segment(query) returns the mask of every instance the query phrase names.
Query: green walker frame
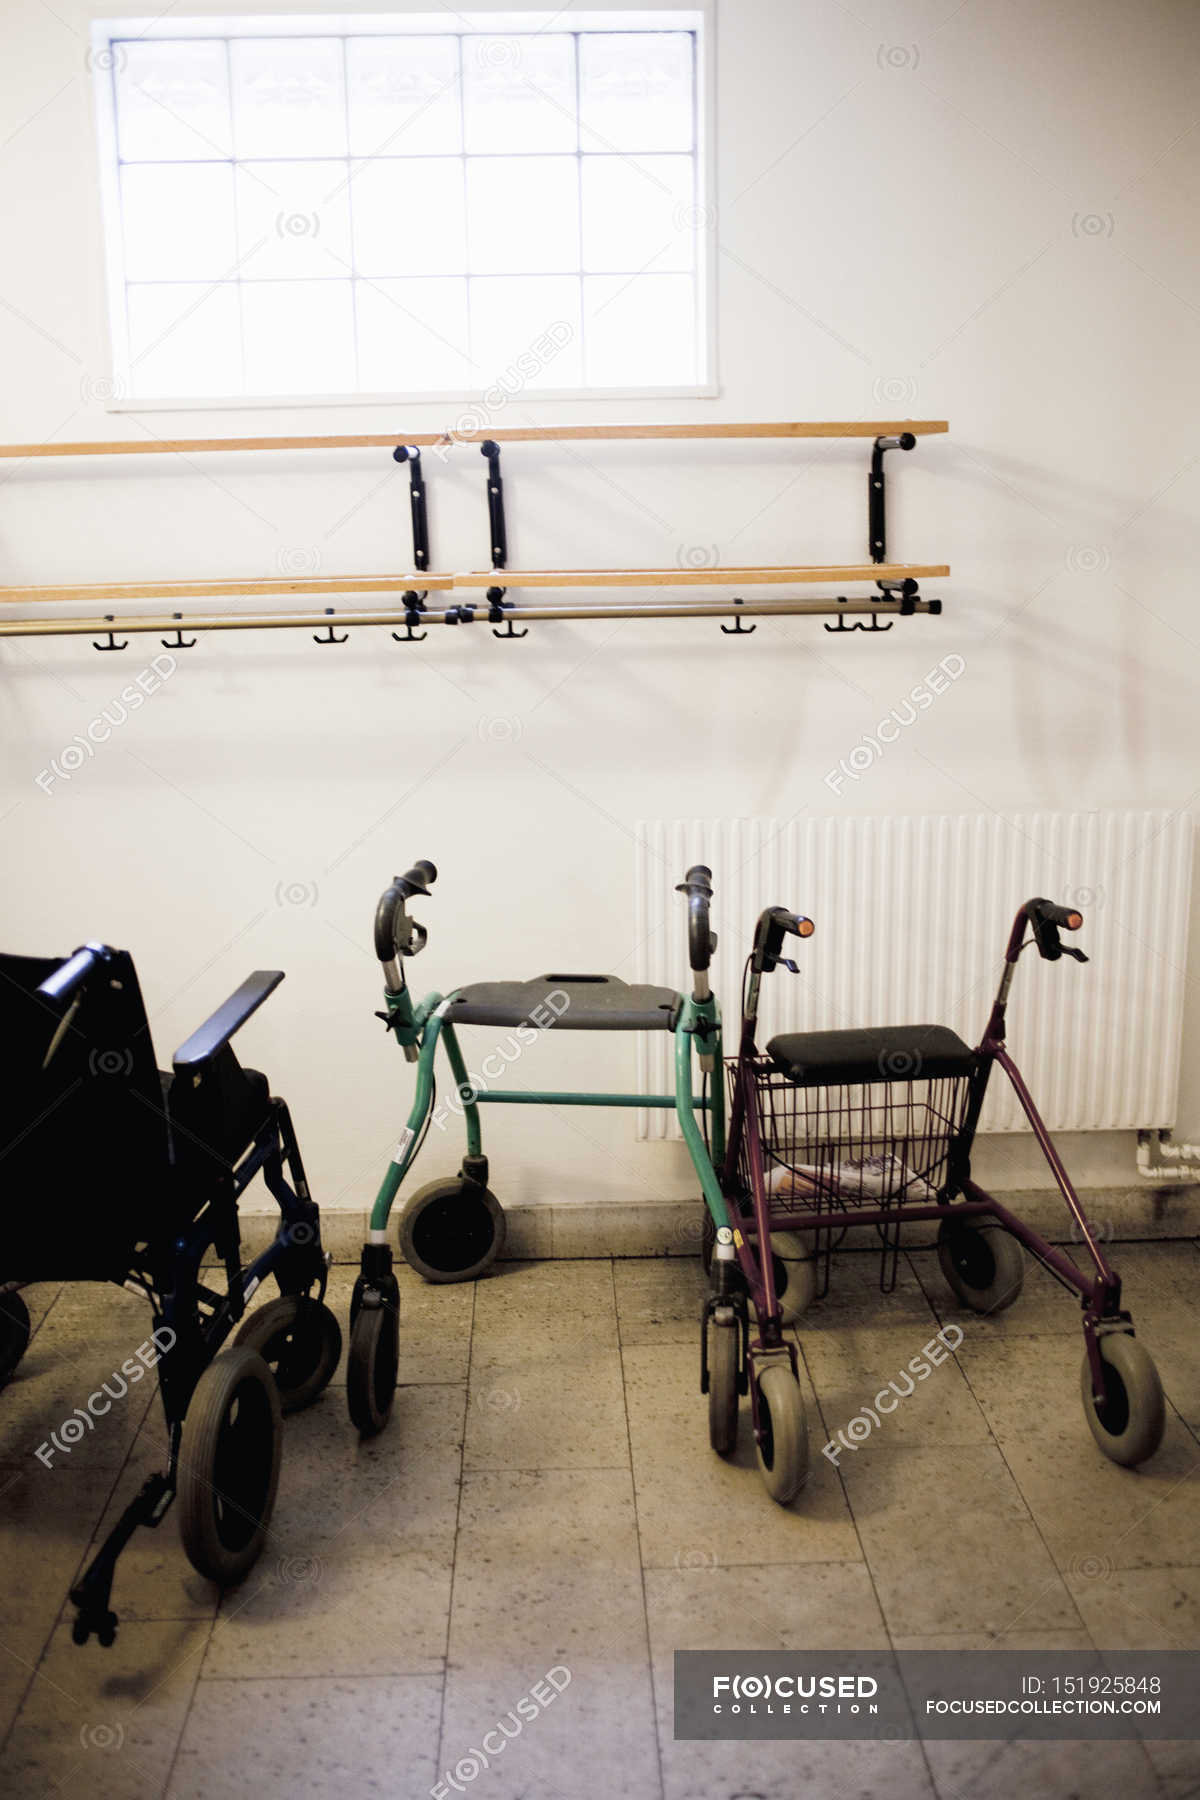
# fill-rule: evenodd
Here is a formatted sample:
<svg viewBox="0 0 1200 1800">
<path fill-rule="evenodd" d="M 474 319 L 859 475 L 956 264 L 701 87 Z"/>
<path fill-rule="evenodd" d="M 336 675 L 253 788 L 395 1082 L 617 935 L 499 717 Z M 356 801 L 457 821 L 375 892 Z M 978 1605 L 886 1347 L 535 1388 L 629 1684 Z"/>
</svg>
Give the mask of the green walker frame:
<svg viewBox="0 0 1200 1800">
<path fill-rule="evenodd" d="M 458 1176 L 436 1180 L 412 1194 L 399 1217 L 398 1238 L 406 1261 L 432 1282 L 476 1279 L 496 1260 L 506 1239 L 503 1209 L 490 1190 L 479 1107 L 492 1104 L 674 1109 L 715 1230 L 732 1228 L 717 1172 L 725 1157 L 725 1106 L 720 1009 L 708 985 L 707 967 L 716 942 L 707 924 L 712 872 L 694 866 L 678 889 L 688 896 L 692 992 L 630 988 L 605 976 L 544 976 L 538 982 L 491 984 L 413 999 L 404 974 L 404 960 L 425 948 L 428 933 L 407 914 L 407 900 L 427 892 L 437 873 L 432 864 L 421 861 L 387 888 L 376 912 L 375 947 L 384 968 L 386 1013 L 379 1015 L 416 1070 L 415 1092 L 403 1131 L 376 1194 L 351 1305 L 348 1401 L 352 1421 L 364 1436 L 381 1431 L 390 1414 L 398 1373 L 398 1290 L 388 1232 L 394 1202 L 421 1149 L 434 1113 L 435 1063 L 440 1043 L 448 1061 L 465 1124 L 466 1150 Z M 468 1023 L 489 1023 L 520 1031 L 663 1028 L 646 997 L 654 997 L 674 1038 L 674 1094 L 507 1089 L 477 1086 L 470 1081 L 452 1013 L 465 1011 Z M 577 1017 L 568 1025 L 552 1001 L 556 992 L 577 1003 Z M 692 1058 L 710 1078 L 706 1095 L 696 1096 Z M 480 1010 L 495 1017 L 471 1017 L 471 996 L 481 996 Z M 696 1115 L 709 1114 L 708 1145 Z M 587 990 L 604 987 L 600 1002 Z"/>
</svg>

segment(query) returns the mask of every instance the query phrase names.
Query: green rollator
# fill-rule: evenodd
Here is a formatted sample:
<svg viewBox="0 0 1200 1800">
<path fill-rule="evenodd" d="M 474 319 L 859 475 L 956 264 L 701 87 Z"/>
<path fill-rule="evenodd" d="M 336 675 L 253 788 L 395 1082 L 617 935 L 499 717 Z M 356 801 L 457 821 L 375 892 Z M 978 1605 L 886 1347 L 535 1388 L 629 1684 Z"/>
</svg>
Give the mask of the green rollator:
<svg viewBox="0 0 1200 1800">
<path fill-rule="evenodd" d="M 364 1436 L 380 1432 L 389 1417 L 398 1376 L 399 1296 L 388 1229 L 394 1202 L 425 1140 L 434 1115 L 435 1065 L 439 1044 L 445 1052 L 465 1126 L 466 1150 L 457 1174 L 432 1181 L 411 1194 L 399 1213 L 398 1241 L 406 1263 L 432 1282 L 467 1281 L 486 1273 L 503 1248 L 507 1228 L 503 1208 L 490 1189 L 479 1107 L 485 1104 L 674 1108 L 715 1230 L 731 1229 L 717 1173 L 726 1153 L 720 1012 L 707 978 L 716 941 L 708 925 L 712 873 L 701 865 L 690 869 L 679 889 L 688 899 L 691 994 L 602 975 L 549 974 L 525 981 L 481 982 L 414 1003 L 403 965 L 426 946 L 428 933 L 407 913 L 410 900 L 427 896 L 437 870 L 424 860 L 390 883 L 376 910 L 374 940 L 385 978 L 385 1024 L 417 1071 L 412 1106 L 375 1200 L 351 1304 L 348 1402 L 352 1421 Z M 463 1025 L 511 1031 L 528 1044 L 544 1031 L 669 1031 L 674 1036 L 674 1094 L 524 1090 L 471 1084 L 457 1033 Z M 696 1091 L 694 1064 L 708 1080 Z M 708 1114 L 707 1134 L 697 1115 Z"/>
</svg>

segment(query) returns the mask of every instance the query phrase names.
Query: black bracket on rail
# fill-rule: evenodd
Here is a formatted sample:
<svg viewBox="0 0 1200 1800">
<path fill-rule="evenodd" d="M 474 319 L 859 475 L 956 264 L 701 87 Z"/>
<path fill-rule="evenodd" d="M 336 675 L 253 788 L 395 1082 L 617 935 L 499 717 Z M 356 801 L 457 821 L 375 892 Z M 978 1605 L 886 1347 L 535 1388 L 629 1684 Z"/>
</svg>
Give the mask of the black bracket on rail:
<svg viewBox="0 0 1200 1800">
<path fill-rule="evenodd" d="M 881 563 L 887 560 L 886 495 L 884 457 L 887 450 L 898 449 L 909 451 L 914 448 L 917 440 L 913 433 L 905 432 L 895 437 L 880 436 L 875 439 L 872 451 L 868 495 L 869 545 L 872 562 Z"/>
<path fill-rule="evenodd" d="M 107 642 L 102 643 L 93 640 L 93 648 L 104 653 L 122 650 L 128 647 L 128 639 L 118 643 L 115 638 L 114 632 L 110 629 L 107 633 Z M 115 624 L 115 615 L 104 615 L 105 623 L 111 626 Z"/>
<path fill-rule="evenodd" d="M 489 606 L 488 619 L 493 624 L 493 637 L 503 640 L 515 640 L 528 636 L 528 627 L 518 631 L 514 629 L 511 613 L 506 612 L 504 605 L 505 588 L 494 586 L 485 591 Z M 502 623 L 506 626 L 505 631 L 495 630 L 495 626 Z"/>
<path fill-rule="evenodd" d="M 196 646 L 197 640 L 194 636 L 185 640 L 178 624 L 173 639 L 164 638 L 160 640 L 164 648 L 170 650 L 181 650 Z M 177 622 L 182 620 L 183 614 L 176 612 L 171 615 Z"/>
<path fill-rule="evenodd" d="M 734 625 L 730 626 L 723 623 L 719 624 L 721 632 L 726 635 L 751 635 L 757 628 L 755 624 L 746 626 L 742 617 L 737 617 Z M 732 601 L 734 606 L 741 606 L 745 603 L 739 596 Z"/>
<path fill-rule="evenodd" d="M 427 631 L 419 631 L 415 629 L 425 608 L 425 593 L 407 589 L 402 596 L 405 610 L 405 631 L 403 636 L 394 630 L 391 635 L 396 642 L 423 641 L 428 635 Z"/>
<path fill-rule="evenodd" d="M 430 549 L 425 489 L 420 448 L 413 446 L 398 445 L 393 452 L 393 459 L 400 464 L 408 462 L 410 473 L 410 498 L 414 568 L 421 572 L 427 571 L 430 563 Z"/>
<path fill-rule="evenodd" d="M 326 635 L 313 634 L 313 641 L 321 645 L 340 644 L 346 642 L 349 633 L 335 634 L 331 622 L 326 628 Z M 331 619 L 336 615 L 336 608 L 325 608 L 323 613 Z"/>
<path fill-rule="evenodd" d="M 488 463 L 487 482 L 487 495 L 490 535 L 491 567 L 500 570 L 506 568 L 508 552 L 502 478 L 500 471 L 500 444 L 489 439 L 481 443 L 481 453 Z"/>
</svg>

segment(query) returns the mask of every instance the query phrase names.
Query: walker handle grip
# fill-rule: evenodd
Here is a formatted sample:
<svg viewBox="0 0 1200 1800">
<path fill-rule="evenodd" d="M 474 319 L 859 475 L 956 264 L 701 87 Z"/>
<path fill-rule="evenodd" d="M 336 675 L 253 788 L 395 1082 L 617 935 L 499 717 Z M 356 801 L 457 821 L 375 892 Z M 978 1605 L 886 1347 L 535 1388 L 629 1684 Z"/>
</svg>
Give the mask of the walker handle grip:
<svg viewBox="0 0 1200 1800">
<path fill-rule="evenodd" d="M 425 929 L 408 920 L 409 930 L 404 943 L 397 942 L 397 928 L 404 917 L 404 902 L 414 894 L 427 896 L 429 887 L 437 878 L 437 870 L 430 861 L 417 861 L 404 875 L 394 877 L 377 904 L 374 922 L 374 947 L 378 959 L 386 965 L 398 955 L 414 955 L 424 946 L 426 939 Z"/>
<path fill-rule="evenodd" d="M 1083 924 L 1083 915 L 1076 909 L 1062 906 L 1043 898 L 1034 898 L 1027 902 L 1022 910 L 1032 929 L 1035 943 L 1039 953 L 1045 960 L 1059 960 L 1065 953 L 1080 961 L 1088 961 L 1084 953 L 1075 948 L 1062 945 L 1059 935 L 1060 928 L 1076 930 Z"/>
<path fill-rule="evenodd" d="M 704 865 L 695 865 L 688 870 L 683 883 L 677 885 L 676 891 L 686 895 L 688 902 L 688 932 L 689 964 L 694 973 L 708 970 L 712 953 L 717 948 L 717 938 L 710 928 L 710 903 L 713 892 L 711 881 L 712 870 Z"/>
</svg>

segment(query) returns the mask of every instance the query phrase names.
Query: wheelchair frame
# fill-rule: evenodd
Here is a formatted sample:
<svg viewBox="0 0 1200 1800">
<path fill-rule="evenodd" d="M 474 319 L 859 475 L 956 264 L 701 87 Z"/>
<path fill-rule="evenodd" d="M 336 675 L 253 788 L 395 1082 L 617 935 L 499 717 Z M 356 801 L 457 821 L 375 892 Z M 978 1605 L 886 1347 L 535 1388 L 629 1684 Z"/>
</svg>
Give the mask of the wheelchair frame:
<svg viewBox="0 0 1200 1800">
<path fill-rule="evenodd" d="M 134 1245 L 134 1264 L 116 1284 L 141 1294 L 151 1305 L 154 1334 L 171 1334 L 157 1362 L 160 1396 L 168 1437 L 167 1468 L 150 1476 L 119 1518 L 69 1594 L 76 1608 L 73 1641 L 83 1645 L 94 1632 L 103 1646 L 112 1645 L 119 1619 L 109 1603 L 117 1559 L 139 1526 L 158 1527 L 184 1482 L 189 1496 L 184 1522 L 185 1549 L 197 1570 L 222 1585 L 241 1579 L 261 1551 L 274 1499 L 280 1460 L 280 1413 L 296 1395 L 297 1381 L 312 1386 L 314 1360 L 324 1387 L 340 1357 L 340 1330 L 324 1303 L 329 1260 L 321 1247 L 319 1209 L 311 1198 L 288 1106 L 270 1095 L 262 1122 L 232 1166 L 198 1136 L 191 1145 L 218 1165 L 188 1226 L 160 1241 Z M 284 978 L 281 971 L 258 971 L 247 979 L 174 1055 L 175 1080 L 193 1087 L 242 1074 L 230 1040 Z M 71 1028 L 75 1007 L 91 977 L 137 990 L 129 955 L 91 942 L 64 962 L 36 991 L 60 1019 L 54 1042 Z M 224 1430 L 221 1381 L 228 1376 L 230 1417 L 239 1396 L 252 1403 L 258 1388 L 258 1419 L 270 1437 L 256 1448 L 265 1465 L 249 1469 L 250 1492 L 228 1494 L 213 1484 Z M 245 1268 L 241 1263 L 237 1201 L 259 1172 L 280 1208 L 280 1228 L 272 1243 Z M 11 1374 L 28 1342 L 29 1318 L 18 1290 L 53 1276 L 0 1282 L 0 1302 L 9 1339 L 3 1375 Z M 196 1395 L 206 1382 L 206 1432 L 201 1449 L 186 1455 L 183 1424 Z M 270 1275 L 282 1294 L 275 1308 L 298 1302 L 286 1320 L 269 1305 L 245 1317 L 246 1304 Z M 223 1262 L 227 1289 L 223 1296 L 198 1279 L 210 1248 Z M 186 1127 L 172 1119 L 171 1132 L 192 1138 Z M 216 1516 L 223 1506 L 229 1523 L 224 1535 Z M 221 1350 L 240 1323 L 235 1349 Z M 302 1346 L 301 1321 L 311 1338 Z"/>
</svg>

